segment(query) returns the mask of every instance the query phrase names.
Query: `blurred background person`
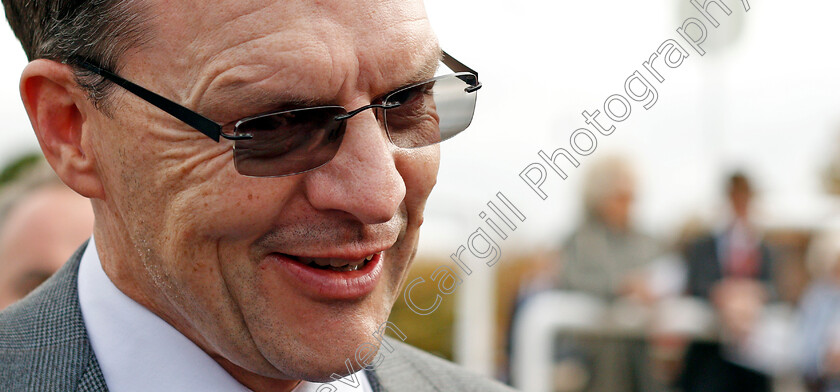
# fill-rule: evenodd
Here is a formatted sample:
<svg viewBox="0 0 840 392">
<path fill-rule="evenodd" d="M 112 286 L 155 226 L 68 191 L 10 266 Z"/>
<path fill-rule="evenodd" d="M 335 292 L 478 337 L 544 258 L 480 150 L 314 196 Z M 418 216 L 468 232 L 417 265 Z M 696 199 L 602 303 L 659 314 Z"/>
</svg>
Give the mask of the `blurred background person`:
<svg viewBox="0 0 840 392">
<path fill-rule="evenodd" d="M 693 342 L 686 355 L 684 372 L 681 382 L 684 392 L 771 391 L 771 380 L 769 376 L 750 365 L 751 359 L 741 353 L 750 335 L 755 329 L 765 303 L 773 297 L 773 257 L 769 248 L 764 242 L 750 215 L 750 203 L 753 197 L 753 189 L 746 175 L 737 171 L 728 178 L 727 193 L 732 218 L 715 233 L 701 237 L 688 247 L 686 254 L 687 268 L 687 294 L 709 301 L 717 314 L 721 330 L 720 342 Z"/>
<path fill-rule="evenodd" d="M 60 268 L 73 252 L 91 235 L 93 226 L 93 213 L 89 201 L 65 186 L 41 157 L 33 154 L 14 161 L 0 175 L 0 233 L 0 310 L 8 306 L 27 295 Z"/>
<path fill-rule="evenodd" d="M 624 302 L 642 306 L 651 304 L 655 298 L 649 280 L 652 263 L 662 252 L 658 242 L 636 229 L 632 220 L 632 211 L 636 193 L 636 178 L 629 162 L 622 157 L 612 156 L 594 162 L 584 181 L 584 220 L 563 245 L 559 288 L 593 296 L 610 303 L 620 304 Z M 566 369 L 570 359 L 561 357 L 579 357 L 576 362 L 589 364 L 590 372 L 587 391 L 647 391 L 658 390 L 651 377 L 645 339 L 616 339 L 612 336 L 603 336 L 596 339 L 573 340 L 575 348 L 559 347 L 558 369 Z"/>
<path fill-rule="evenodd" d="M 801 300 L 798 334 L 801 342 L 800 367 L 808 389 L 815 392 L 840 392 L 840 230 L 835 229 L 819 235 L 812 243 L 807 254 L 807 264 L 814 279 L 807 289 Z"/>
<path fill-rule="evenodd" d="M 645 303 L 652 299 L 645 277 L 646 268 L 661 252 L 659 245 L 654 239 L 636 230 L 632 221 L 632 211 L 636 190 L 636 178 L 629 162 L 622 157 L 612 156 L 595 162 L 584 181 L 584 216 L 583 221 L 564 244 L 562 252 L 562 269 L 560 283 L 562 289 L 580 291 L 609 300 L 625 296 Z"/>
</svg>

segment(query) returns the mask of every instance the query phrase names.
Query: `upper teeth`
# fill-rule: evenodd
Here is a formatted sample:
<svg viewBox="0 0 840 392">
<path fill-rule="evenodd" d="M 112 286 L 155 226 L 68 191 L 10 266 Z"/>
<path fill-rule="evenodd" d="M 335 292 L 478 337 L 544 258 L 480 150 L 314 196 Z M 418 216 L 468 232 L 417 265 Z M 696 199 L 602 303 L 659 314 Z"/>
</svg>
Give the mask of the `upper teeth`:
<svg viewBox="0 0 840 392">
<path fill-rule="evenodd" d="M 353 261 L 349 261 L 345 259 L 338 259 L 330 258 L 332 259 L 320 258 L 304 258 L 300 260 L 305 263 L 310 264 L 314 264 L 321 267 L 331 267 L 331 269 L 342 271 L 355 271 L 362 267 L 364 263 L 373 259 L 376 254 L 372 254 L 362 259 Z"/>
</svg>

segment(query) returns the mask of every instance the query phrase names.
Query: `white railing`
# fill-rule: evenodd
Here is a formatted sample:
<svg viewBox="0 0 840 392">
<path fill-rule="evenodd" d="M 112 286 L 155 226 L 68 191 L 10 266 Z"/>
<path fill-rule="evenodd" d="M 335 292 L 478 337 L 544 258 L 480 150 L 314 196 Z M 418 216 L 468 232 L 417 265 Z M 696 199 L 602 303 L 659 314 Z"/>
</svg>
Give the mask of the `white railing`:
<svg viewBox="0 0 840 392">
<path fill-rule="evenodd" d="M 535 392 L 552 392 L 553 355 L 554 341 L 558 334 L 564 333 L 613 338 L 643 338 L 652 332 L 678 334 L 700 340 L 716 340 L 718 333 L 717 322 L 714 313 L 707 303 L 698 299 L 683 297 L 664 300 L 652 307 L 645 307 L 626 301 L 608 302 L 583 293 L 562 291 L 550 291 L 534 295 L 523 304 L 514 323 L 511 358 L 511 374 L 515 388 L 522 391 Z M 773 340 L 791 342 L 793 338 L 793 316 L 790 310 L 782 306 L 771 306 L 766 309 L 760 326 L 767 326 L 773 335 Z M 754 348 L 764 351 L 756 353 L 765 363 L 756 364 L 772 372 L 784 371 L 790 368 L 790 345 L 780 352 L 775 345 L 759 345 Z M 761 327 L 756 335 L 760 337 L 767 334 Z"/>
</svg>

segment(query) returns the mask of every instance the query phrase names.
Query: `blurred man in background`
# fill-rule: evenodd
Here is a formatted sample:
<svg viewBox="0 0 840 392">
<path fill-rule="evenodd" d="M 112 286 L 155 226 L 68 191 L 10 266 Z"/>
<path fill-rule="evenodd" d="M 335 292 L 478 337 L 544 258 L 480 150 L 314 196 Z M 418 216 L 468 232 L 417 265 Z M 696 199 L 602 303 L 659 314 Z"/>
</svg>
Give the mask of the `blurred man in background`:
<svg viewBox="0 0 840 392">
<path fill-rule="evenodd" d="M 65 186 L 40 156 L 27 156 L 9 165 L 16 168 L 14 175 L 10 175 L 8 181 L 0 186 L 0 310 L 27 295 L 62 266 L 67 259 L 93 231 L 93 214 L 89 201 Z"/>
<path fill-rule="evenodd" d="M 819 234 L 809 247 L 807 258 L 807 262 L 813 280 L 801 300 L 798 336 L 801 340 L 800 368 L 810 391 L 818 392 L 840 392 L 840 230 L 835 229 L 831 231 Z"/>
<path fill-rule="evenodd" d="M 769 249 L 751 220 L 750 211 L 753 189 L 747 176 L 742 173 L 734 173 L 728 179 L 728 199 L 733 217 L 718 233 L 698 238 L 686 251 L 688 294 L 708 300 L 716 312 L 721 324 L 721 343 L 694 343 L 689 347 L 685 361 L 685 369 L 681 382 L 685 392 L 770 391 L 771 381 L 769 376 L 750 366 L 750 359 L 742 355 L 741 351 L 755 327 L 765 303 L 773 296 L 773 258 Z"/>
<path fill-rule="evenodd" d="M 621 157 L 609 157 L 596 162 L 585 179 L 584 190 L 585 217 L 583 222 L 568 239 L 563 248 L 560 284 L 561 289 L 585 293 L 610 302 L 625 301 L 642 306 L 650 304 L 655 299 L 648 280 L 650 263 L 661 253 L 660 245 L 652 238 L 637 230 L 632 221 L 632 212 L 636 191 L 636 179 L 629 163 Z M 580 341 L 584 354 L 592 365 L 589 391 L 651 391 L 657 388 L 650 375 L 646 344 L 643 340 L 620 341 Z"/>
<path fill-rule="evenodd" d="M 652 238 L 636 230 L 632 222 L 632 208 L 636 191 L 636 178 L 628 162 L 621 157 L 610 157 L 596 162 L 585 180 L 584 191 L 585 218 L 564 245 L 561 280 L 561 288 L 584 292 L 609 300 L 621 297 L 630 297 L 645 302 L 651 297 L 644 279 L 645 267 L 662 252 L 658 243 Z"/>
</svg>

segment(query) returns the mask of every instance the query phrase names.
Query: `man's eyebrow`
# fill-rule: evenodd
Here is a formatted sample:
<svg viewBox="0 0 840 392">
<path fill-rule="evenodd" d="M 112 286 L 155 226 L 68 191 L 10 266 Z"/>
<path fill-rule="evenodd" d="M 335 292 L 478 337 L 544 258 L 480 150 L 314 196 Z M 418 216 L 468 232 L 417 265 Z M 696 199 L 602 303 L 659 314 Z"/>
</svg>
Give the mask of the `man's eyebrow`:
<svg viewBox="0 0 840 392">
<path fill-rule="evenodd" d="M 425 81 L 433 77 L 440 66 L 443 55 L 443 53 L 439 46 L 436 45 L 434 50 L 429 52 L 429 54 L 414 74 L 390 86 L 389 92 Z"/>
<path fill-rule="evenodd" d="M 256 109 L 250 116 L 281 110 L 330 105 L 334 105 L 334 102 L 327 102 L 317 99 L 286 94 L 279 94 L 272 89 L 265 89 L 258 87 L 234 83 L 216 88 L 216 93 L 225 97 L 224 102 L 232 101 L 252 107 Z M 392 88 L 397 88 L 407 85 L 421 82 L 434 76 L 441 63 L 443 52 L 436 44 L 426 57 L 426 59 L 412 76 L 402 84 Z M 224 124 L 229 125 L 239 119 Z M 218 105 L 218 101 L 213 103 Z"/>
<path fill-rule="evenodd" d="M 238 88 L 232 88 L 220 94 L 224 99 L 215 101 L 212 105 L 224 105 L 222 101 L 227 102 L 235 102 L 238 106 L 251 108 L 245 117 L 251 117 L 270 112 L 281 110 L 286 110 L 317 106 L 327 105 L 331 102 L 324 102 L 316 99 L 308 98 L 290 94 L 278 93 L 273 90 L 265 89 L 253 86 L 238 86 Z M 240 115 L 226 119 L 225 126 L 230 125 L 235 122 L 242 119 Z"/>
<path fill-rule="evenodd" d="M 265 94 L 261 99 L 257 99 L 251 102 L 252 106 L 265 109 L 262 111 L 269 111 L 293 109 L 308 107 L 330 105 L 334 103 L 316 99 L 282 94 L 277 95 Z"/>
<path fill-rule="evenodd" d="M 419 82 L 434 76 L 439 66 L 442 59 L 443 53 L 441 48 L 436 45 L 435 48 L 427 58 L 425 62 L 421 66 L 412 78 L 410 82 Z"/>
</svg>

